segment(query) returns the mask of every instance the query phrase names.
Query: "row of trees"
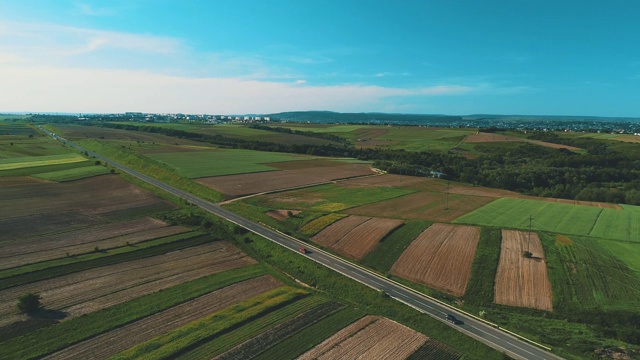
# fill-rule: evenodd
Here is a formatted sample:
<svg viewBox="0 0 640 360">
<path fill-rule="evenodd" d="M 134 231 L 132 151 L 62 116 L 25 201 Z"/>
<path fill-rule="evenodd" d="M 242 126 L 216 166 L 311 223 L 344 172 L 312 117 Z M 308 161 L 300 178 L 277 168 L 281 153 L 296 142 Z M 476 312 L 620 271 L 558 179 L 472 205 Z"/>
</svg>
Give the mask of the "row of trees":
<svg viewBox="0 0 640 360">
<path fill-rule="evenodd" d="M 591 201 L 600 201 L 640 205 L 640 154 L 635 151 L 621 151 L 613 149 L 604 142 L 578 139 L 563 139 L 552 133 L 533 133 L 530 138 L 558 142 L 586 149 L 582 154 L 563 149 L 557 149 L 525 143 L 495 145 L 476 145 L 477 149 L 482 155 L 474 159 L 469 159 L 453 153 L 415 152 L 393 149 L 371 148 L 357 148 L 347 143 L 318 145 L 276 143 L 233 138 L 220 135 L 210 135 L 163 127 L 118 123 L 105 123 L 101 126 L 119 129 L 157 133 L 177 137 L 209 142 L 224 147 L 276 152 L 284 152 L 336 157 L 351 157 L 374 162 L 374 166 L 391 173 L 416 176 L 431 176 L 435 173 L 442 174 L 441 177 L 472 184 L 515 191 L 531 195 Z M 308 136 L 316 133 L 295 132 L 299 135 Z"/>
</svg>

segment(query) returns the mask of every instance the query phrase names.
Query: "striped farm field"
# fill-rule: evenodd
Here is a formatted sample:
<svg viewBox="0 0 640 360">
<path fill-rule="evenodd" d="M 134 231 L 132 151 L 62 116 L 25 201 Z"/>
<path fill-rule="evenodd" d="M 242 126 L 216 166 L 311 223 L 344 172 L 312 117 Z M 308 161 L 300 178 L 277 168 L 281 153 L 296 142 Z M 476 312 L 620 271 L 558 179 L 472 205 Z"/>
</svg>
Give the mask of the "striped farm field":
<svg viewBox="0 0 640 360">
<path fill-rule="evenodd" d="M 282 285 L 282 283 L 269 275 L 265 275 L 228 286 L 140 320 L 92 338 L 46 357 L 47 360 L 62 359 L 105 359 L 129 348 L 152 339 L 174 329 L 178 328 L 207 315 Z"/>
<path fill-rule="evenodd" d="M 308 235 L 314 235 L 333 223 L 347 216 L 348 215 L 336 213 L 331 213 L 326 215 L 319 218 L 315 219 L 304 225 L 301 229 L 302 232 Z"/>
<path fill-rule="evenodd" d="M 76 317 L 117 304 L 188 281 L 218 272 L 250 265 L 256 262 L 227 242 L 214 242 L 165 254 L 79 272 L 8 288 L 0 291 L 0 327 L 25 319 L 24 315 L 16 315 L 15 304 L 21 295 L 35 291 L 41 295 L 43 304 L 47 309 L 66 312 L 68 318 Z"/>
<path fill-rule="evenodd" d="M 461 223 L 505 228 L 528 229 L 530 215 L 533 220 L 531 224 L 531 229 L 565 234 L 598 237 L 608 239 L 631 241 L 640 241 L 640 207 L 625 205 L 618 209 L 548 202 L 524 199 L 508 198 L 501 198 L 455 220 L 454 223 Z"/>
<path fill-rule="evenodd" d="M 459 297 L 464 295 L 470 275 L 472 265 L 480 235 L 480 228 L 473 226 L 450 225 L 444 224 L 433 224 L 419 235 L 400 256 L 391 268 L 391 273 L 414 282 L 421 283 L 438 290 Z"/>
<path fill-rule="evenodd" d="M 547 266 L 541 241 L 536 233 L 512 230 L 502 230 L 502 241 L 500 257 L 496 278 L 494 299 L 496 303 L 510 306 L 525 307 L 549 311 L 553 311 L 552 300 L 552 287 L 547 275 Z M 526 250 L 532 253 L 531 258 L 523 256 Z"/>
<path fill-rule="evenodd" d="M 96 176 L 107 174 L 111 171 L 107 167 L 99 166 L 84 166 L 82 167 L 74 168 L 63 170 L 54 171 L 36 174 L 37 175 L 32 175 L 38 178 L 60 182 L 76 180 Z"/>
<path fill-rule="evenodd" d="M 391 231 L 403 224 L 403 221 L 394 219 L 374 218 L 351 216 L 337 222 L 326 228 L 310 240 L 328 247 L 345 256 L 359 260 L 366 256 L 369 252 L 375 248 L 379 241 L 383 238 Z"/>
<path fill-rule="evenodd" d="M 68 154 L 53 155 L 34 157 L 21 157 L 4 159 L 0 159 L 0 171 L 32 167 L 72 163 L 74 163 L 86 161 L 86 159 L 80 155 L 73 153 L 66 153 Z"/>
<path fill-rule="evenodd" d="M 298 360 L 315 359 L 366 359 L 370 360 L 405 359 L 425 344 L 429 338 L 425 335 L 386 318 L 373 316 L 367 316 L 346 327 L 299 357 Z"/>
</svg>

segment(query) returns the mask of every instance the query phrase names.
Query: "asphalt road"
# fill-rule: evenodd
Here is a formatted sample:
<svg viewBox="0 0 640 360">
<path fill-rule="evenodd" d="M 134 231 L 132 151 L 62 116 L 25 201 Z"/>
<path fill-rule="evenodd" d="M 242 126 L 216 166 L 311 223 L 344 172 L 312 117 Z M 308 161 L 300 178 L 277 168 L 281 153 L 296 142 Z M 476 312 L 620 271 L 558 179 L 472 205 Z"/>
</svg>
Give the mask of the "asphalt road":
<svg viewBox="0 0 640 360">
<path fill-rule="evenodd" d="M 57 135 L 55 138 L 64 143 L 109 164 L 113 167 L 137 177 L 148 183 L 186 200 L 215 215 L 221 217 L 282 246 L 296 252 L 344 275 L 375 289 L 383 291 L 393 298 L 437 319 L 501 352 L 505 353 L 515 359 L 562 359 L 562 358 L 524 340 L 518 338 L 500 329 L 494 325 L 482 321 L 474 317 L 469 316 L 435 300 L 379 275 L 295 239 L 291 237 L 249 220 L 222 208 L 218 205 L 204 200 L 189 193 L 175 188 L 146 175 L 112 161 L 98 154 L 89 151 Z M 452 324 L 445 321 L 446 314 L 452 314 L 463 323 L 457 324 Z M 306 247 L 309 251 L 305 256 L 299 252 L 300 245 Z M 44 129 L 39 128 L 46 133 L 53 135 Z"/>
</svg>

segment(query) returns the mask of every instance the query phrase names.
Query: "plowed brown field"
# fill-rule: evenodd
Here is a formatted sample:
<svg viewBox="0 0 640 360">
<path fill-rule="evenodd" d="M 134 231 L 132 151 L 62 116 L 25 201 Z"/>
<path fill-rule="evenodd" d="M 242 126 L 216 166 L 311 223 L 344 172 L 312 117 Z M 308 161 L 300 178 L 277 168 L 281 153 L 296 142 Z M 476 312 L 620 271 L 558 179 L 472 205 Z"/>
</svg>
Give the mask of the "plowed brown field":
<svg viewBox="0 0 640 360">
<path fill-rule="evenodd" d="M 307 185 L 323 183 L 334 180 L 367 175 L 371 175 L 375 174 L 369 165 L 359 164 L 351 164 L 337 163 L 338 165 L 329 167 L 325 166 L 315 167 L 301 167 L 306 164 L 302 164 L 294 165 L 300 167 L 291 170 L 286 170 L 255 173 L 213 177 L 197 179 L 196 181 L 202 184 L 213 188 L 223 193 L 230 198 L 245 195 L 292 188 Z M 295 163 L 302 163 L 313 162 L 312 161 L 298 161 Z M 268 166 L 277 166 L 275 163 Z M 279 166 L 286 166 L 282 164 Z"/>
<path fill-rule="evenodd" d="M 17 242 L 6 242 L 0 243 L 0 269 L 4 269 L 41 261 L 64 257 L 68 254 L 78 254 L 90 252 L 97 246 L 101 249 L 107 249 L 137 243 L 148 240 L 177 234 L 189 231 L 186 227 L 178 226 L 169 226 L 161 220 L 146 217 L 139 219 L 109 224 L 46 236 L 27 239 Z"/>
<path fill-rule="evenodd" d="M 146 341 L 212 313 L 254 296 L 282 285 L 280 281 L 270 276 L 263 276 L 237 283 L 158 313 L 77 344 L 44 358 L 47 359 L 106 359 L 133 346 Z"/>
<path fill-rule="evenodd" d="M 24 318 L 16 312 L 15 304 L 19 296 L 31 292 L 40 293 L 44 307 L 50 310 L 64 311 L 70 317 L 78 316 L 191 280 L 211 274 L 256 263 L 253 259 L 249 258 L 237 248 L 225 242 L 215 242 L 161 255 L 93 269 L 6 289 L 0 291 L 0 327 Z"/>
<path fill-rule="evenodd" d="M 368 254 L 378 243 L 388 233 L 402 224 L 402 220 L 378 218 L 370 218 L 354 216 L 350 216 L 331 225 L 312 238 L 313 241 L 331 248 L 337 252 L 346 256 L 359 260 Z"/>
<path fill-rule="evenodd" d="M 297 359 L 350 359 L 385 360 L 406 359 L 425 343 L 429 338 L 425 335 L 385 318 L 372 316 L 366 316 L 341 330 L 312 349 Z"/>
<path fill-rule="evenodd" d="M 130 183 L 115 175 L 106 175 L 63 183 L 29 183 L 4 187 L 0 187 L 0 241 L 11 241 L 47 233 L 67 231 L 84 227 L 100 225 L 108 222 L 99 215 L 124 209 L 133 209 L 156 204 L 167 203 L 150 193 Z"/>
<path fill-rule="evenodd" d="M 499 264 L 496 276 L 495 289 L 495 303 L 521 307 L 527 307 L 544 310 L 552 311 L 552 294 L 551 285 L 548 278 L 544 250 L 537 234 L 528 232 L 511 230 L 502 230 L 502 243 Z M 533 258 L 526 258 L 523 254 L 527 249 L 533 254 Z"/>
<path fill-rule="evenodd" d="M 434 224 L 419 235 L 409 246 L 392 266 L 391 273 L 409 280 L 427 285 L 438 290 L 456 296 L 463 296 L 465 292 L 480 235 L 480 228 L 473 226 Z"/>
</svg>

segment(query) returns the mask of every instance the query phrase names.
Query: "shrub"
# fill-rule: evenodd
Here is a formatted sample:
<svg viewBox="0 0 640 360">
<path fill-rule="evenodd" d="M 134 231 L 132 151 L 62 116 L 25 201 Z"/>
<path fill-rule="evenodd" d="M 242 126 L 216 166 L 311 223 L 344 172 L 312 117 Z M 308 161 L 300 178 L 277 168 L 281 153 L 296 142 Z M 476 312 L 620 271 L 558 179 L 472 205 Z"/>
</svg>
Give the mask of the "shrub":
<svg viewBox="0 0 640 360">
<path fill-rule="evenodd" d="M 17 306 L 21 313 L 30 314 L 37 312 L 41 307 L 41 299 L 40 295 L 33 293 L 29 293 L 19 296 Z"/>
</svg>

